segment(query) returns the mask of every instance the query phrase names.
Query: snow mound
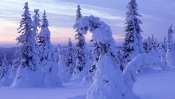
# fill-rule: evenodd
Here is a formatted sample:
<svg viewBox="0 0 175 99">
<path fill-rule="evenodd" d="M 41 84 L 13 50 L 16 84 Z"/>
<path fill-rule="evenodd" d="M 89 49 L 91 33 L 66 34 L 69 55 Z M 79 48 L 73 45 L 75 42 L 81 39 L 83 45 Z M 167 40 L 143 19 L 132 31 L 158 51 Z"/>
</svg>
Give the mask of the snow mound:
<svg viewBox="0 0 175 99">
<path fill-rule="evenodd" d="M 40 71 L 35 71 L 29 70 L 31 69 L 26 67 L 24 68 L 21 64 L 18 69 L 17 74 L 14 81 L 13 82 L 11 86 L 16 88 L 20 88 L 35 87 L 43 87 L 45 86 L 44 81 L 44 76 L 42 72 Z"/>
<path fill-rule="evenodd" d="M 139 99 L 138 97 L 133 94 L 131 90 L 128 90 L 123 78 L 122 74 L 119 68 L 116 67 L 116 65 L 117 65 L 109 55 L 104 54 L 104 55 L 101 56 L 99 62 L 97 64 L 97 70 L 95 74 L 94 80 L 92 84 L 89 89 L 87 96 L 87 99 L 131 99 L 132 96 L 132 99 Z M 116 93 L 114 94 L 110 94 L 114 92 Z"/>
</svg>

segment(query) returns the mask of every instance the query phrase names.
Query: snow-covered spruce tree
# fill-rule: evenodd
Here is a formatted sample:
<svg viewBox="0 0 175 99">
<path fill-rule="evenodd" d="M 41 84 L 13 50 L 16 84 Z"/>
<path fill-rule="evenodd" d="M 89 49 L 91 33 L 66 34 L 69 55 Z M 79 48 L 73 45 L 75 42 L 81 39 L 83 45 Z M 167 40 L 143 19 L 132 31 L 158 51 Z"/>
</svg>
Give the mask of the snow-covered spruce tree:
<svg viewBox="0 0 175 99">
<path fill-rule="evenodd" d="M 120 69 L 123 70 L 125 68 L 123 68 L 125 64 L 124 63 L 123 52 L 122 48 L 117 48 L 117 56 L 120 61 Z"/>
<path fill-rule="evenodd" d="M 69 39 L 67 49 L 68 56 L 67 57 L 66 64 L 68 67 L 68 72 L 70 76 L 71 77 L 75 68 L 75 49 L 72 43 L 70 37 Z"/>
<path fill-rule="evenodd" d="M 12 84 L 12 79 L 10 79 L 10 71 L 11 67 L 7 59 L 6 58 L 6 54 L 4 54 L 4 59 L 2 59 L 2 64 L 1 68 L 0 72 L 1 70 L 0 77 L 0 84 L 3 86 L 10 86 L 11 82 Z"/>
<path fill-rule="evenodd" d="M 148 41 L 147 39 L 144 39 L 142 43 L 143 43 L 143 47 L 146 54 L 147 53 Z"/>
<path fill-rule="evenodd" d="M 0 67 L 1 70 L 0 75 L 0 79 L 4 77 L 9 69 L 9 65 L 7 59 L 6 58 L 6 54 L 4 54 L 4 59 L 2 59 L 2 65 Z"/>
<path fill-rule="evenodd" d="M 32 25 L 31 14 L 29 13 L 29 9 L 28 4 L 26 1 L 24 8 L 24 13 L 22 14 L 22 18 L 20 22 L 20 27 L 18 29 L 18 33 L 22 33 L 21 34 L 18 38 L 17 36 L 17 40 L 20 45 L 19 49 L 19 53 L 20 67 L 19 65 L 18 70 L 15 78 L 12 84 L 12 87 L 42 87 L 44 86 L 43 79 L 44 76 L 41 70 L 42 70 L 40 65 L 39 64 L 38 49 L 36 45 L 35 38 L 35 33 L 32 32 Z"/>
<path fill-rule="evenodd" d="M 97 17 L 92 16 L 86 17 L 87 16 L 83 17 L 77 26 L 79 28 L 81 33 L 86 34 L 88 30 L 93 33 L 92 37 L 93 41 L 97 42 L 99 44 L 100 52 L 100 56 L 98 61 L 96 65 L 96 69 L 97 68 L 94 76 L 93 81 L 88 91 L 86 99 L 139 99 L 133 92 L 130 88 L 128 89 L 126 84 L 124 81 L 122 74 L 122 72 L 119 65 L 120 63 L 117 58 L 115 53 L 117 52 L 115 45 L 116 45 L 114 39 L 113 39 L 111 30 L 109 26 L 103 22 Z"/>
<path fill-rule="evenodd" d="M 161 59 L 161 53 L 159 51 L 159 45 L 156 38 L 155 40 L 154 38 L 153 43 L 152 52 L 150 53 L 150 57 L 153 57 L 154 62 L 150 65 L 152 68 L 159 67 L 161 67 L 161 62 L 162 64 Z"/>
<path fill-rule="evenodd" d="M 174 51 L 174 44 L 172 35 L 174 32 L 172 29 L 172 25 L 171 25 L 168 30 L 168 35 L 167 46 L 167 50 L 170 51 Z"/>
<path fill-rule="evenodd" d="M 148 38 L 143 40 L 143 47 L 145 51 L 145 53 L 151 53 L 153 49 L 153 43 L 152 38 L 148 37 Z"/>
<path fill-rule="evenodd" d="M 75 36 L 75 38 L 77 41 L 77 42 L 75 46 L 76 50 L 75 54 L 76 62 L 76 66 L 74 70 L 73 77 L 72 79 L 74 80 L 81 81 L 84 76 L 85 76 L 82 72 L 86 64 L 86 60 L 87 62 L 85 53 L 86 51 L 86 44 L 84 35 L 80 32 L 80 30 L 76 28 L 76 25 L 78 25 L 77 23 L 79 22 L 82 17 L 80 5 L 78 5 L 77 8 L 76 13 L 77 11 L 76 16 L 76 22 L 74 26 L 74 28 L 77 33 Z"/>
<path fill-rule="evenodd" d="M 157 38 L 155 39 L 152 33 L 152 51 L 155 52 L 156 50 L 156 53 L 158 49 L 158 45 Z"/>
<path fill-rule="evenodd" d="M 153 40 L 149 37 L 148 38 L 148 42 L 147 46 L 148 44 L 147 49 L 147 53 L 151 53 L 153 49 L 153 42 L 152 44 Z"/>
<path fill-rule="evenodd" d="M 158 45 L 157 38 L 156 40 L 152 34 L 152 37 L 148 37 L 147 42 L 147 47 L 145 52 L 146 52 L 148 56 L 151 56 L 149 57 L 153 59 L 151 60 L 150 60 L 149 64 L 143 64 L 145 65 L 141 67 L 147 67 L 145 68 L 144 68 L 143 72 L 144 70 L 148 71 L 146 70 L 151 69 L 154 67 L 159 67 L 161 64 L 161 60 L 160 62 L 161 58 L 160 59 L 161 53 L 160 55 Z"/>
<path fill-rule="evenodd" d="M 126 18 L 125 22 L 126 26 L 126 30 L 125 31 L 126 33 L 124 41 L 125 41 L 123 45 L 124 56 L 123 58 L 125 59 L 124 64 L 127 64 L 130 60 L 131 62 L 132 58 L 139 54 L 144 52 L 142 42 L 142 38 L 141 33 L 142 31 L 140 27 L 140 24 L 142 24 L 141 20 L 137 18 L 141 16 L 137 11 L 138 9 L 138 5 L 136 1 L 137 0 L 131 0 L 127 6 L 128 12 L 126 14 Z"/>
<path fill-rule="evenodd" d="M 171 25 L 168 30 L 168 34 L 167 45 L 167 51 L 166 58 L 168 66 L 175 66 L 175 60 L 174 62 L 175 55 L 174 44 L 172 35 L 174 32 L 172 29 L 172 25 Z"/>
<path fill-rule="evenodd" d="M 59 57 L 58 66 L 58 73 L 62 83 L 68 83 L 70 81 L 68 72 L 68 68 L 65 63 L 65 57 L 63 53 L 63 50 L 59 44 L 58 46 Z"/>
<path fill-rule="evenodd" d="M 159 45 L 159 50 L 161 61 L 161 66 L 160 67 L 162 71 L 165 71 L 167 68 L 166 55 L 166 53 L 163 47 L 162 46 L 161 42 Z"/>
<path fill-rule="evenodd" d="M 152 37 L 148 37 L 147 42 L 147 47 L 145 52 L 148 53 L 154 53 L 155 51 L 156 49 L 157 51 L 158 45 L 157 40 L 155 40 L 153 34 Z"/>
<path fill-rule="evenodd" d="M 19 47 L 16 47 L 16 50 L 14 54 L 14 57 L 16 57 L 12 62 L 11 70 L 10 71 L 10 75 L 11 79 L 13 79 L 14 81 L 17 71 L 17 70 L 20 65 L 20 58 L 18 57 L 19 55 Z"/>
<path fill-rule="evenodd" d="M 42 24 L 41 25 L 41 30 L 37 37 L 37 42 L 39 46 L 39 50 L 40 62 L 41 65 L 44 69 L 44 78 L 45 82 L 44 80 L 46 86 L 49 87 L 57 87 L 62 86 L 60 79 L 57 72 L 58 70 L 58 66 L 55 54 L 55 50 L 51 43 L 50 38 L 50 32 L 48 27 L 49 25 L 46 14 L 45 10 L 41 20 Z"/>
</svg>

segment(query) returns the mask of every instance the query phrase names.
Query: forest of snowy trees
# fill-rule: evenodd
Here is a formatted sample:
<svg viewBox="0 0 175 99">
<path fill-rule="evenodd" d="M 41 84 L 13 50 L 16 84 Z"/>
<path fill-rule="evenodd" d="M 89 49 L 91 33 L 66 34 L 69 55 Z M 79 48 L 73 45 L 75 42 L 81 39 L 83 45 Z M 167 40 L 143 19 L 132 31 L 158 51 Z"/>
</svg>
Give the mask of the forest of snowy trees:
<svg viewBox="0 0 175 99">
<path fill-rule="evenodd" d="M 73 82 L 87 84 L 85 83 L 90 83 L 91 85 L 87 93 L 86 99 L 140 99 L 133 91 L 133 85 L 136 81 L 137 77 L 135 76 L 139 73 L 147 69 L 157 69 L 163 72 L 175 65 L 175 44 L 173 40 L 173 26 L 171 25 L 167 30 L 167 35 L 164 40 L 165 41 L 158 42 L 157 38 L 152 35 L 147 38 L 148 39 L 143 39 L 141 25 L 143 22 L 139 19 L 141 16 L 138 11 L 138 5 L 136 0 L 130 0 L 127 6 L 126 18 L 124 22 L 126 26 L 125 29 L 125 37 L 124 42 L 122 48 L 117 48 L 115 41 L 113 37 L 112 32 L 109 25 L 108 25 L 99 18 L 92 15 L 86 16 L 81 15 L 81 8 L 79 4 L 77 7 L 75 19 L 75 23 L 76 24 L 72 25 L 76 33 L 75 38 L 69 38 L 67 42 L 68 42 L 66 47 L 59 44 L 55 48 L 52 44 L 50 35 L 52 35 L 49 29 L 49 22 L 45 9 L 41 18 L 39 14 L 40 9 L 34 9 L 34 14 L 35 15 L 31 16 L 28 2 L 25 3 L 18 30 L 19 35 L 16 39 L 19 46 L 14 53 L 13 59 L 7 57 L 8 52 L 1 55 L 2 59 L 0 69 L 0 86 L 7 86 L 20 88 L 33 87 L 63 87 L 62 83 L 68 83 Z M 92 33 L 92 39 L 93 47 L 88 47 L 86 43 L 84 35 L 86 35 L 88 31 Z M 76 39 L 76 44 L 74 45 L 70 39 Z"/>
</svg>

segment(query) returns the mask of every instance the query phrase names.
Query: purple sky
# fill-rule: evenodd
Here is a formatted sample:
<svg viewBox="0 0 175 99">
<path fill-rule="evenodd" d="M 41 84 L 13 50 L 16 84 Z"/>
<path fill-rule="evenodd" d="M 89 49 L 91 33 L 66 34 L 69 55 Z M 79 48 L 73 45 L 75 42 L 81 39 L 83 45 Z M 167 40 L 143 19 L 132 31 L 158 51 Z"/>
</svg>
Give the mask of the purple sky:
<svg viewBox="0 0 175 99">
<path fill-rule="evenodd" d="M 114 38 L 115 38 L 117 43 L 121 43 L 123 40 L 125 34 L 124 29 L 125 31 L 125 26 L 124 22 L 125 18 L 125 14 L 127 10 L 126 7 L 129 1 L 130 0 L 46 0 L 28 0 L 30 11 L 32 15 L 35 8 L 40 9 L 40 14 L 42 15 L 43 10 L 45 9 L 47 13 L 50 26 L 49 28 L 50 28 L 51 33 L 52 43 L 67 43 L 69 36 L 75 43 L 74 38 L 75 33 L 73 28 L 72 27 L 75 22 L 75 15 L 76 15 L 75 11 L 77 7 L 77 3 L 81 5 L 82 11 L 83 16 L 87 16 L 92 15 L 99 17 L 111 27 L 113 34 Z M 174 13 L 175 5 L 175 1 L 173 0 L 137 0 L 137 1 L 139 5 L 138 12 L 143 16 L 140 18 L 144 24 L 140 26 L 144 32 L 142 34 L 143 38 L 147 38 L 147 37 L 152 35 L 153 34 L 159 40 L 157 41 L 162 41 L 165 35 L 166 37 L 168 29 L 171 24 L 175 25 L 175 11 Z M 20 15 L 23 13 L 23 8 L 25 1 L 23 0 L 1 0 L 0 7 L 0 35 L 1 39 L 0 40 L 0 45 L 9 44 L 16 44 L 15 38 L 19 35 L 16 29 L 18 28 L 21 17 Z M 90 32 L 87 36 L 86 34 L 86 39 L 88 42 L 91 38 Z"/>
</svg>

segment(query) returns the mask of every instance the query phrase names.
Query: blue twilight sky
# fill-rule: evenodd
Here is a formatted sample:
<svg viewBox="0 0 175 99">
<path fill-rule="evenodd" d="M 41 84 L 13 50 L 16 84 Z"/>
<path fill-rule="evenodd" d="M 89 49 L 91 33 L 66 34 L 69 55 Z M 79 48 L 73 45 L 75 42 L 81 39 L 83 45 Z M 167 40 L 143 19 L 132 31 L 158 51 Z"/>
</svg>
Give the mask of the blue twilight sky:
<svg viewBox="0 0 175 99">
<path fill-rule="evenodd" d="M 83 16 L 87 16 L 92 15 L 100 17 L 103 21 L 110 25 L 113 33 L 113 37 L 114 37 L 117 43 L 121 43 L 123 40 L 125 33 L 125 26 L 124 22 L 125 18 L 125 14 L 127 10 L 126 7 L 128 3 L 131 0 L 28 0 L 30 10 L 31 14 L 33 14 L 33 10 L 36 9 L 40 9 L 40 15 L 42 16 L 43 9 L 44 10 L 46 10 L 50 26 L 51 36 L 52 43 L 67 43 L 69 37 L 71 38 L 73 42 L 75 42 L 74 37 L 75 33 L 73 28 L 72 27 L 75 22 L 76 9 L 78 4 L 80 4 L 82 9 L 82 14 Z M 175 0 L 137 0 L 139 6 L 138 11 L 142 16 L 140 19 L 141 19 L 143 23 L 141 27 L 144 32 L 142 34 L 143 38 L 147 38 L 147 37 L 152 35 L 153 34 L 159 40 L 157 41 L 162 41 L 165 35 L 166 36 L 167 35 L 167 31 L 168 27 L 172 24 L 175 25 Z M 19 27 L 19 23 L 21 19 L 21 14 L 23 13 L 23 9 L 24 3 L 27 1 L 23 0 L 1 0 L 0 3 L 0 45 L 9 44 L 16 44 L 15 38 L 19 35 L 17 32 L 17 28 Z M 86 39 L 88 42 L 91 38 L 90 32 L 87 36 L 86 34 Z"/>
</svg>

